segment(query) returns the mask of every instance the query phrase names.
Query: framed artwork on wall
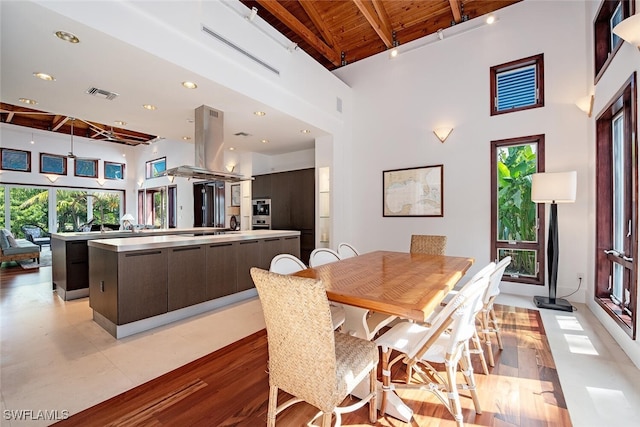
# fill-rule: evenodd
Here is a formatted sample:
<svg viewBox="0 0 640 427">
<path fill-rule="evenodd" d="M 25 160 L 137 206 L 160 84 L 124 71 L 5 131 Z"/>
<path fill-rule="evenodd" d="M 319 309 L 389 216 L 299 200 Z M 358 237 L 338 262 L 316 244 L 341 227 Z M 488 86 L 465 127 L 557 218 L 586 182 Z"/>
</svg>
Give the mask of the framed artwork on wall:
<svg viewBox="0 0 640 427">
<path fill-rule="evenodd" d="M 119 180 L 124 179 L 124 164 L 112 162 L 104 161 L 104 179 L 110 179 Z"/>
<path fill-rule="evenodd" d="M 67 158 L 64 156 L 45 153 L 40 153 L 40 173 L 52 174 L 59 175 L 67 175 Z"/>
<path fill-rule="evenodd" d="M 81 177 L 98 178 L 98 159 L 85 159 L 75 158 L 75 176 Z"/>
<path fill-rule="evenodd" d="M 0 148 L 0 165 L 2 170 L 6 170 L 27 172 L 31 172 L 31 152 L 27 151 L 4 148 Z"/>
<path fill-rule="evenodd" d="M 383 171 L 383 217 L 409 217 L 413 216 L 424 217 L 443 217 L 443 165 L 427 166 Z"/>
<path fill-rule="evenodd" d="M 241 195 L 240 188 L 240 184 L 234 184 L 236 185 L 231 185 L 231 202 L 230 206 L 240 206 L 240 193 Z"/>
</svg>

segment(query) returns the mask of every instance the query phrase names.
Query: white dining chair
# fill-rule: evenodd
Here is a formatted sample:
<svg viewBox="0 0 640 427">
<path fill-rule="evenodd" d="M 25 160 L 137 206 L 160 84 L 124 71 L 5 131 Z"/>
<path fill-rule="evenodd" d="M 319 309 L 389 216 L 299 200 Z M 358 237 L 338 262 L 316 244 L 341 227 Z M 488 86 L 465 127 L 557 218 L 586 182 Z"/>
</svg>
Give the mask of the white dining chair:
<svg viewBox="0 0 640 427">
<path fill-rule="evenodd" d="M 358 250 L 352 245 L 348 243 L 343 242 L 338 244 L 337 248 L 337 252 L 342 259 L 350 258 L 355 256 L 359 256 L 360 254 Z"/>
<path fill-rule="evenodd" d="M 358 307 L 346 305 L 340 305 L 344 314 L 346 329 L 344 332 L 353 336 L 369 340 L 373 339 L 378 332 L 385 326 L 395 320 L 397 316 L 381 313 Z M 311 253 L 310 260 L 310 267 L 318 266 L 343 259 L 339 253 L 330 249 L 324 248 L 317 248 Z M 349 254 L 346 258 L 358 256 L 359 252 L 351 245 L 343 242 L 343 253 L 345 250 Z M 331 305 L 337 305 L 335 302 Z"/>
<path fill-rule="evenodd" d="M 278 254 L 272 260 L 270 266 L 270 271 L 276 273 L 287 275 L 306 269 L 308 267 L 299 259 L 291 254 Z M 339 330 L 345 321 L 345 316 L 344 309 L 339 305 L 332 303 L 331 302 L 330 307 L 333 325 L 335 330 Z"/>
<path fill-rule="evenodd" d="M 500 291 L 499 287 L 503 276 L 506 269 L 511 262 L 512 258 L 508 256 L 499 261 L 491 275 L 490 283 L 483 297 L 483 306 L 479 318 L 481 326 L 481 333 L 483 336 L 489 365 L 493 367 L 495 364 L 490 333 L 495 333 L 499 349 L 503 351 L 503 346 L 498 321 L 493 307 L 495 299 L 499 295 Z"/>
<path fill-rule="evenodd" d="M 323 265 L 328 263 L 340 261 L 341 259 L 340 255 L 335 251 L 331 249 L 327 248 L 316 248 L 311 252 L 309 262 L 310 267 L 315 267 Z"/>
<path fill-rule="evenodd" d="M 496 265 L 492 263 L 471 278 L 457 295 L 436 315 L 430 327 L 413 322 L 405 321 L 398 323 L 375 340 L 382 350 L 383 395 L 380 410 L 384 413 L 387 398 L 385 395 L 395 389 L 403 388 L 428 390 L 433 393 L 445 406 L 453 416 L 458 427 L 464 427 L 458 389 L 468 390 L 473 401 L 476 413 L 481 414 L 481 408 L 477 394 L 473 370 L 467 349 L 469 340 L 475 330 L 475 316 L 482 304 L 482 296 L 488 286 L 490 275 Z M 391 383 L 391 370 L 393 365 L 402 360 L 407 366 L 405 384 Z M 430 363 L 443 363 L 446 371 L 444 378 Z M 465 380 L 465 384 L 459 384 L 456 379 L 458 365 Z M 419 383 L 412 382 L 414 372 L 418 375 Z M 392 351 L 399 352 L 398 356 L 390 361 Z"/>
</svg>

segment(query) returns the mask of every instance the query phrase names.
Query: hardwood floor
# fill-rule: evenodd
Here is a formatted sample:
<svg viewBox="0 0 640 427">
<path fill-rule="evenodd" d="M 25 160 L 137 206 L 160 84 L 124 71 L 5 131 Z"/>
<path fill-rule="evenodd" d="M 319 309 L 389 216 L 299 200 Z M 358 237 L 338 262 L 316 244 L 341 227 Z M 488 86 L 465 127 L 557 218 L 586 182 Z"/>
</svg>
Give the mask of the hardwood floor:
<svg viewBox="0 0 640 427">
<path fill-rule="evenodd" d="M 262 330 L 241 340 L 57 423 L 57 427 L 78 426 L 256 426 L 265 424 L 268 399 L 267 348 L 266 332 Z M 483 413 L 476 415 L 470 398 L 461 397 L 465 425 L 486 426 L 572 426 L 570 420 L 554 363 L 538 311 L 497 305 L 497 314 L 502 320 L 504 350 L 500 351 L 494 345 L 495 365 L 488 376 L 483 374 L 479 363 L 474 356 L 474 366 Z M 412 423 L 405 423 L 388 416 L 379 416 L 376 426 L 455 426 L 453 418 L 430 392 L 399 390 L 398 393 L 414 411 Z M 303 426 L 316 414 L 316 409 L 306 404 L 298 404 L 279 415 L 277 421 L 279 426 Z M 346 426 L 368 426 L 367 406 L 343 417 L 342 424 Z M 394 371 L 394 378 L 402 381 L 402 373 Z M 282 394 L 279 402 L 284 401 L 286 395 Z"/>
</svg>

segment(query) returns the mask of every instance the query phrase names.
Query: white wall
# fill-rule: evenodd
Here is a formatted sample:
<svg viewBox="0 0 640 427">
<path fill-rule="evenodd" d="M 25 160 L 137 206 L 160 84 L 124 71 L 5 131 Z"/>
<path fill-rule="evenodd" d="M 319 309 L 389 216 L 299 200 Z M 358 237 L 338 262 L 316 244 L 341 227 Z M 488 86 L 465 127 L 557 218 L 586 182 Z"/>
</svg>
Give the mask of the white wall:
<svg viewBox="0 0 640 427">
<path fill-rule="evenodd" d="M 588 222 L 589 192 L 588 117 L 573 104 L 586 93 L 587 59 L 584 38 L 586 17 L 584 2 L 548 2 L 526 1 L 498 11 L 499 22 L 491 26 L 486 25 L 455 36 L 451 34 L 479 25 L 478 21 L 470 21 L 444 30 L 444 40 L 405 52 L 393 60 L 384 54 L 341 68 L 335 73 L 354 89 L 352 153 L 357 153 L 350 163 L 352 177 L 350 209 L 342 210 L 352 228 L 351 241 L 362 250 L 385 249 L 407 251 L 411 234 L 445 234 L 449 237 L 447 252 L 452 255 L 470 256 L 476 259 L 474 271 L 495 257 L 490 253 L 490 141 L 536 134 L 546 134 L 546 171 L 577 170 L 579 179 L 577 203 L 559 207 L 560 249 L 559 296 L 576 290 L 578 272 L 590 281 L 591 273 L 587 248 L 593 226 Z M 382 213 L 382 171 L 388 169 L 444 164 L 444 218 L 383 218 Z M 489 70 L 491 66 L 534 55 L 544 53 L 545 83 L 545 107 L 490 117 Z M 529 295 L 546 295 L 548 291 L 538 286 L 504 284 L 503 291 Z M 431 130 L 444 125 L 451 126 L 455 129 L 443 145 Z M 584 301 L 584 288 L 572 296 L 573 300 Z"/>
</svg>

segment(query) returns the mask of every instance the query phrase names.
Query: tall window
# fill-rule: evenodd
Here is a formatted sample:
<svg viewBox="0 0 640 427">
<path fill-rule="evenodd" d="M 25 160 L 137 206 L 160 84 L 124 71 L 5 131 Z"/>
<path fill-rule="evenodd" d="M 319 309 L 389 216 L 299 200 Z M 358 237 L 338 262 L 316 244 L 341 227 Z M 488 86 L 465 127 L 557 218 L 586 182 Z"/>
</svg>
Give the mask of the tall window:
<svg viewBox="0 0 640 427">
<path fill-rule="evenodd" d="M 638 144 L 634 137 L 637 133 L 636 115 L 636 77 L 634 73 L 605 109 L 601 112 L 596 121 L 596 205 L 596 274 L 595 298 L 600 305 L 634 340 L 636 335 L 637 296 L 638 238 L 636 232 L 638 223 L 637 202 L 638 175 L 637 158 Z"/>
<path fill-rule="evenodd" d="M 534 56 L 490 67 L 491 115 L 495 115 L 544 106 L 544 75 L 543 54 Z"/>
<path fill-rule="evenodd" d="M 621 39 L 612 32 L 613 28 L 623 20 L 632 14 L 632 0 L 621 0 L 617 1 L 611 0 L 603 0 L 594 21 L 594 54 L 595 82 L 597 82 L 600 78 L 617 52 L 622 43 Z"/>
<path fill-rule="evenodd" d="M 496 141 L 492 141 L 492 160 L 491 189 L 492 205 L 491 214 L 492 222 L 491 257 L 499 260 L 509 255 L 513 259 L 504 276 L 504 280 L 522 283 L 544 285 L 544 205 L 531 202 L 531 174 L 544 171 L 544 135 L 533 136 Z"/>
<path fill-rule="evenodd" d="M 166 187 L 150 188 L 138 191 L 138 223 L 157 228 L 175 228 L 177 225 L 177 187 L 174 185 Z"/>
</svg>

